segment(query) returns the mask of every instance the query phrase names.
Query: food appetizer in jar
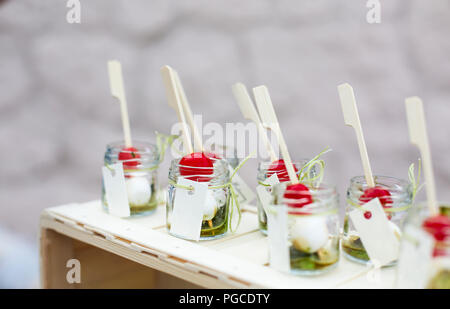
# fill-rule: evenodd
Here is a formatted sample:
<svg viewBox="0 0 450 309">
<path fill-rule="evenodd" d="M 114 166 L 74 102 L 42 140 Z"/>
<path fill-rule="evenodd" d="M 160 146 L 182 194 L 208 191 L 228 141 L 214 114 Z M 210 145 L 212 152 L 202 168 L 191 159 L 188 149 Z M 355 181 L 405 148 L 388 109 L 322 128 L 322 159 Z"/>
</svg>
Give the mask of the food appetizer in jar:
<svg viewBox="0 0 450 309">
<path fill-rule="evenodd" d="M 397 287 L 402 288 L 419 288 L 442 289 L 450 289 L 450 207 L 438 202 L 434 181 L 431 155 L 422 101 L 417 97 L 410 97 L 405 100 L 410 138 L 412 144 L 416 145 L 420 151 L 423 164 L 427 202 L 417 205 L 405 223 L 405 235 L 402 241 L 400 262 L 397 271 Z"/>
<path fill-rule="evenodd" d="M 190 189 L 179 185 L 179 180 L 183 179 L 207 185 L 207 189 L 205 198 L 202 202 L 202 215 L 199 223 L 200 227 L 199 235 L 196 235 L 196 239 L 204 240 L 223 236 L 228 232 L 230 216 L 230 201 L 233 194 L 231 186 L 229 163 L 218 154 L 204 149 L 201 137 L 193 119 L 193 115 L 188 102 L 179 78 L 177 72 L 165 65 L 161 70 L 162 75 L 165 86 L 169 104 L 175 110 L 182 125 L 182 134 L 184 150 L 185 153 L 182 158 L 173 160 L 169 172 L 169 182 L 167 194 L 166 209 L 166 224 L 169 231 L 172 235 L 183 238 L 186 237 L 177 233 L 173 233 L 174 210 L 177 197 L 177 191 Z M 189 125 L 194 137 L 194 145 L 191 144 L 189 132 Z M 179 205 L 176 207 L 182 207 L 185 205 Z"/>
<path fill-rule="evenodd" d="M 273 204 L 275 209 L 281 205 L 286 207 L 288 215 L 288 228 L 289 265 L 291 274 L 308 275 L 321 274 L 334 268 L 337 264 L 339 260 L 339 232 L 338 203 L 338 195 L 334 187 L 323 184 L 316 186 L 309 186 L 301 183 L 295 184 L 291 184 L 286 182 L 275 185 L 273 192 Z"/>
<path fill-rule="evenodd" d="M 374 257 L 383 257 L 383 266 L 395 264 L 398 257 L 398 246 L 401 236 L 402 224 L 411 206 L 413 194 L 412 185 L 407 181 L 391 177 L 373 175 L 362 130 L 353 89 L 349 84 L 338 85 L 338 91 L 344 116 L 344 121 L 346 125 L 353 127 L 356 135 L 362 163 L 364 175 L 352 178 L 347 193 L 346 214 L 344 222 L 342 247 L 346 257 L 353 261 L 364 263 L 373 262 Z M 372 233 L 364 233 L 366 239 L 362 237 L 360 229 L 369 231 L 369 226 L 373 229 L 374 225 L 388 236 L 388 240 L 383 240 L 372 237 Z M 382 241 L 386 241 L 388 256 L 378 250 L 379 246 L 374 245 Z M 356 218 L 358 224 L 353 223 L 352 213 L 360 212 Z M 372 212 L 380 210 L 381 215 L 373 219 Z M 372 248 L 372 253 L 367 250 L 368 247 Z M 372 211 L 367 211 L 370 204 Z M 362 217 L 362 221 L 357 220 Z M 366 242 L 370 242 L 370 247 Z"/>
<path fill-rule="evenodd" d="M 346 257 L 354 261 L 362 263 L 368 263 L 370 259 L 366 250 L 355 227 L 350 219 L 349 214 L 354 210 L 371 201 L 376 198 L 378 198 L 389 222 L 389 226 L 399 241 L 402 235 L 402 226 L 405 219 L 411 206 L 413 194 L 413 185 L 408 181 L 386 176 L 374 176 L 375 186 L 371 187 L 367 184 L 364 176 L 358 176 L 351 179 L 349 187 L 347 191 L 347 199 L 344 222 L 342 242 L 342 249 Z M 370 216 L 368 212 L 365 216 Z"/>
<path fill-rule="evenodd" d="M 148 142 L 134 142 L 132 141 L 123 81 L 121 65 L 118 61 L 108 61 L 108 71 L 110 80 L 111 94 L 119 102 L 123 129 L 124 138 L 123 142 L 108 143 L 104 157 L 104 167 L 108 169 L 112 170 L 112 165 L 121 164 L 121 168 L 123 172 L 125 189 L 127 199 L 129 208 L 126 215 L 142 215 L 152 213 L 156 208 L 158 203 L 157 198 L 158 189 L 157 178 L 157 173 L 161 158 L 161 149 L 157 146 Z M 102 203 L 105 210 L 111 212 L 111 206 L 114 201 L 108 201 L 108 196 L 113 199 L 114 195 L 109 192 L 113 188 L 106 188 L 105 183 L 105 179 L 103 179 L 102 186 Z"/>
<path fill-rule="evenodd" d="M 338 209 L 337 194 L 334 188 L 321 184 L 322 175 L 319 171 L 319 177 L 309 177 L 311 173 L 301 171 L 309 171 L 317 164 L 323 168 L 323 161 L 319 160 L 320 155 L 327 151 L 323 152 L 299 169 L 293 164 L 281 131 L 267 88 L 263 85 L 253 89 L 257 106 L 263 122 L 276 134 L 280 148 L 282 160 L 275 163 L 268 172 L 279 177 L 278 184 L 274 184 L 272 194 L 268 196 L 266 190 L 258 190 L 261 203 L 268 217 L 268 234 L 270 265 L 278 270 L 300 275 L 318 274 L 331 269 L 336 265 L 339 259 L 339 229 L 337 209 Z"/>
<path fill-rule="evenodd" d="M 135 142 L 133 147 L 125 147 L 124 142 L 117 142 L 106 145 L 107 147 L 104 158 L 104 165 L 107 167 L 118 162 L 122 162 L 125 180 L 126 191 L 131 215 L 142 215 L 151 213 L 157 208 L 158 179 L 157 174 L 160 161 L 160 153 L 156 145 L 146 142 Z M 103 183 L 102 190 L 102 203 L 105 209 L 108 210 L 108 203 L 106 196 L 105 188 Z"/>
<path fill-rule="evenodd" d="M 229 183 L 230 178 L 227 161 L 220 159 L 212 160 L 203 153 L 192 153 L 180 159 L 173 159 L 169 173 L 169 182 L 166 206 L 166 216 L 167 227 L 170 232 L 172 218 L 171 220 L 177 190 L 181 190 L 176 185 L 179 176 L 197 182 L 202 182 L 207 183 L 209 188 L 206 195 L 206 199 L 203 205 L 203 216 L 201 224 L 200 235 L 200 240 L 215 238 L 225 235 L 228 230 L 228 218 L 230 202 L 230 189 L 225 185 Z"/>
</svg>

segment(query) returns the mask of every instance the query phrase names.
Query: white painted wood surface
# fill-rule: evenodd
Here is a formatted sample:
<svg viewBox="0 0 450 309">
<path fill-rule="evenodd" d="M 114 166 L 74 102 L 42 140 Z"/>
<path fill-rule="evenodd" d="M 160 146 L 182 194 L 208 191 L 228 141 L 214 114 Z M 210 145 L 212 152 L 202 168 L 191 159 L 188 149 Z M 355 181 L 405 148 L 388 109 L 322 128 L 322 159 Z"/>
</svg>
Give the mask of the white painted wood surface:
<svg viewBox="0 0 450 309">
<path fill-rule="evenodd" d="M 256 212 L 253 206 L 247 206 L 243 212 L 242 222 L 237 232 L 215 240 L 196 242 L 179 239 L 168 234 L 165 227 L 165 206 L 160 205 L 154 214 L 149 216 L 123 219 L 108 215 L 102 208 L 99 200 L 80 204 L 71 204 L 45 209 L 41 217 L 41 228 L 54 230 L 62 234 L 100 248 L 139 263 L 201 286 L 211 288 L 383 288 L 392 288 L 396 269 L 392 267 L 369 273 L 370 268 L 348 261 L 342 256 L 337 267 L 326 274 L 310 277 L 304 277 L 281 273 L 269 267 L 266 237 L 259 232 Z"/>
</svg>

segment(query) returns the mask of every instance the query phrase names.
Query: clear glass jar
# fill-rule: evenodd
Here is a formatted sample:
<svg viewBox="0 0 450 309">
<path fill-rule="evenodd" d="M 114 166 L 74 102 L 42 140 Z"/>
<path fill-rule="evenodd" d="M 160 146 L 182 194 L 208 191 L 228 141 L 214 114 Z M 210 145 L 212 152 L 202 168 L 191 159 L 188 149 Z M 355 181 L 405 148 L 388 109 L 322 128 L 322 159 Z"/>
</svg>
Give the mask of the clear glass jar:
<svg viewBox="0 0 450 309">
<path fill-rule="evenodd" d="M 294 191 L 296 195 L 300 193 L 301 197 L 295 198 L 285 196 L 291 192 L 286 190 L 287 182 L 274 185 L 272 193 L 274 208 L 278 205 L 286 205 L 288 213 L 288 238 L 290 269 L 291 273 L 297 275 L 314 275 L 324 273 L 336 267 L 339 260 L 340 252 L 339 241 L 340 237 L 339 226 L 339 213 L 338 215 L 339 199 L 335 187 L 330 186 L 323 184 L 315 188 L 309 187 L 304 192 Z M 297 208 L 298 203 L 304 204 L 305 196 L 311 197 L 313 202 Z"/>
<path fill-rule="evenodd" d="M 158 204 L 157 197 L 158 186 L 157 179 L 158 168 L 160 161 L 159 149 L 152 143 L 135 141 L 133 147 L 133 151 L 127 150 L 123 142 L 116 142 L 108 144 L 106 150 L 104 157 L 104 165 L 110 165 L 122 161 L 123 165 L 125 180 L 127 191 L 130 210 L 130 215 L 146 215 L 154 212 Z M 102 182 L 102 204 L 105 210 L 109 209 L 106 199 L 104 184 Z M 128 158 L 119 160 L 119 153 L 121 158 Z"/>
<path fill-rule="evenodd" d="M 198 175 L 202 175 L 203 181 L 207 177 L 209 189 L 205 206 L 203 220 L 201 224 L 200 240 L 212 239 L 224 236 L 228 230 L 228 223 L 231 200 L 231 195 L 229 187 L 225 186 L 230 180 L 230 175 L 227 161 L 220 159 L 215 159 L 212 174 L 209 173 L 210 168 L 200 167 L 184 167 L 179 164 L 180 159 L 173 159 L 169 171 L 169 180 L 174 183 L 177 183 L 180 172 L 180 167 L 189 169 L 191 172 L 197 170 L 199 171 Z M 170 234 L 171 215 L 172 215 L 175 198 L 177 190 L 184 190 L 169 183 L 166 204 L 166 225 Z M 188 179 L 193 176 L 187 176 Z"/>
<path fill-rule="evenodd" d="M 270 172 L 269 169 L 272 163 L 273 162 L 265 161 L 263 162 L 259 162 L 258 165 L 257 179 L 258 183 L 262 185 L 269 177 L 273 175 L 273 172 Z M 267 216 L 263 208 L 258 195 L 257 196 L 256 203 L 258 215 L 259 229 L 263 234 L 267 235 Z M 304 159 L 293 163 L 296 168 L 299 172 L 308 161 L 308 160 Z M 282 174 L 281 180 L 288 181 L 288 177 L 287 172 Z M 267 191 L 270 193 L 272 190 L 272 186 L 266 186 Z M 313 168 L 311 173 L 315 173 Z M 297 176 L 300 173 L 297 171 Z"/>
<path fill-rule="evenodd" d="M 358 263 L 367 264 L 370 260 L 366 251 L 356 230 L 349 217 L 349 213 L 354 210 L 358 206 L 368 202 L 376 197 L 374 197 L 364 192 L 369 188 L 367 184 L 364 176 L 358 176 L 350 179 L 350 186 L 347 191 L 347 197 L 346 210 L 344 222 L 342 242 L 342 250 L 347 258 Z M 410 183 L 406 181 L 392 177 L 382 176 L 374 176 L 375 187 L 390 192 L 383 195 L 377 195 L 384 209 L 395 235 L 400 239 L 403 224 L 411 206 L 412 200 L 412 187 Z M 386 266 L 394 265 L 397 262 L 395 261 Z"/>
<path fill-rule="evenodd" d="M 426 265 L 426 271 L 427 273 L 425 286 L 421 286 L 421 288 L 436 289 L 450 289 L 450 228 L 442 229 L 441 235 L 435 235 L 426 229 L 424 227 L 424 222 L 429 216 L 429 210 L 425 203 L 422 203 L 414 206 L 407 218 L 404 225 L 405 227 L 405 231 L 410 228 L 425 230 L 434 240 L 434 244 L 433 255 L 431 259 L 431 265 Z M 450 220 L 450 206 L 447 204 L 440 204 L 440 215 L 446 217 Z M 406 242 L 413 242 L 418 240 L 409 236 L 411 235 L 406 235 L 402 239 L 400 250 L 402 250 L 407 245 Z M 414 248 L 420 247 L 416 242 Z M 401 281 L 397 278 L 397 285 Z M 396 287 L 403 288 L 400 285 Z"/>
</svg>

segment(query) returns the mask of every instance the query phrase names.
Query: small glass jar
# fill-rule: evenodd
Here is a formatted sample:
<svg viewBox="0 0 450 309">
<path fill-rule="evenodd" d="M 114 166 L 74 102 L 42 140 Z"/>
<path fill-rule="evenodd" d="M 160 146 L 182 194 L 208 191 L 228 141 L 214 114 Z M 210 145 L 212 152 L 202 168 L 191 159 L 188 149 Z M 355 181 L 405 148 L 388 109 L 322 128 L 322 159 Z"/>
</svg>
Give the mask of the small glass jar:
<svg viewBox="0 0 450 309">
<path fill-rule="evenodd" d="M 434 235 L 425 229 L 424 228 L 424 222 L 429 216 L 429 209 L 424 202 L 413 207 L 405 222 L 405 231 L 410 230 L 410 228 L 424 230 L 434 239 L 434 243 L 433 254 L 430 263 L 432 265 L 426 265 L 426 269 L 427 275 L 425 279 L 425 286 L 416 286 L 420 288 L 437 289 L 450 289 L 450 228 L 442 229 L 441 235 Z M 418 239 L 410 237 L 412 235 L 406 235 L 402 239 L 400 250 L 403 250 L 406 245 L 406 242 L 413 242 L 415 248 L 419 248 L 421 246 L 417 243 Z M 440 215 L 445 216 L 450 219 L 450 206 L 447 204 L 441 204 L 439 210 Z M 397 287 L 400 288 L 405 288 L 399 285 L 399 274 L 397 271 Z M 404 257 L 410 258 L 409 254 Z M 423 267 L 423 265 L 419 265 L 416 267 Z M 417 285 L 417 283 L 412 283 L 412 285 Z"/>
<path fill-rule="evenodd" d="M 230 180 L 230 175 L 227 161 L 220 159 L 215 159 L 212 174 L 208 171 L 212 168 L 198 167 L 184 167 L 179 164 L 180 158 L 172 160 L 169 172 L 169 181 L 176 184 L 180 175 L 180 167 L 189 169 L 191 173 L 187 178 L 193 177 L 191 171 L 199 170 L 198 175 L 201 175 L 202 180 L 208 180 L 208 186 L 209 188 L 204 208 L 204 215 L 201 225 L 200 240 L 205 240 L 217 238 L 224 236 L 228 230 L 228 224 L 231 199 L 230 189 L 227 185 Z M 176 194 L 177 190 L 186 190 L 170 183 L 169 182 L 166 204 L 166 225 L 170 234 L 171 218 Z M 173 235 L 178 237 L 178 235 Z"/>
<path fill-rule="evenodd" d="M 308 187 L 308 191 L 302 192 L 294 191 L 296 195 L 300 193 L 301 197 L 297 198 L 285 197 L 290 193 L 286 189 L 288 183 L 284 182 L 274 186 L 272 191 L 273 203 L 275 208 L 279 205 L 286 205 L 288 216 L 288 242 L 289 250 L 290 272 L 295 275 L 314 275 L 321 274 L 330 270 L 337 266 L 340 254 L 339 239 L 340 239 L 338 206 L 339 207 L 338 195 L 334 187 L 323 184 L 316 188 Z M 299 203 L 304 204 L 305 196 L 312 197 L 312 202 L 301 207 L 297 207 Z"/>
<path fill-rule="evenodd" d="M 269 169 L 272 163 L 272 162 L 265 161 L 263 162 L 259 162 L 258 167 L 257 180 L 259 185 L 264 185 L 264 183 L 269 177 L 273 175 L 273 172 L 270 172 Z M 267 216 L 259 198 L 257 195 L 256 203 L 258 215 L 259 229 L 263 234 L 267 235 Z M 303 167 L 309 160 L 304 159 L 293 163 L 296 169 L 300 171 Z M 282 174 L 281 180 L 286 179 L 285 181 L 287 181 L 288 176 L 286 172 L 286 175 Z M 269 193 L 272 191 L 272 187 L 267 185 L 266 184 L 266 188 Z M 311 173 L 315 173 L 313 168 Z M 298 177 L 299 172 L 296 173 Z"/>
<path fill-rule="evenodd" d="M 140 215 L 146 215 L 154 212 L 158 204 L 157 197 L 158 190 L 157 175 L 157 171 L 160 161 L 159 149 L 153 144 L 146 142 L 137 142 L 135 141 L 133 145 L 133 151 L 127 150 L 123 142 L 117 142 L 108 144 L 105 152 L 104 161 L 105 166 L 113 164 L 122 161 L 130 211 L 131 216 Z M 105 210 L 108 210 L 108 205 L 106 199 L 104 184 L 102 182 L 102 204 Z M 123 160 L 119 160 L 120 153 L 127 159 Z"/>
<path fill-rule="evenodd" d="M 402 227 L 405 219 L 411 206 L 412 200 L 412 187 L 410 183 L 406 181 L 392 177 L 382 176 L 374 176 L 375 187 L 389 191 L 389 195 L 381 196 L 377 196 L 379 199 L 384 209 L 390 225 L 395 235 L 400 239 L 402 232 Z M 370 262 L 369 257 L 355 228 L 349 217 L 349 213 L 361 205 L 370 201 L 373 197 L 364 195 L 365 190 L 369 188 L 367 184 L 364 176 L 358 176 L 350 179 L 350 186 L 347 191 L 347 197 L 346 210 L 344 222 L 342 242 L 342 249 L 346 257 L 351 260 L 359 263 L 366 264 Z M 386 266 L 394 265 L 397 261 L 394 261 Z"/>
</svg>

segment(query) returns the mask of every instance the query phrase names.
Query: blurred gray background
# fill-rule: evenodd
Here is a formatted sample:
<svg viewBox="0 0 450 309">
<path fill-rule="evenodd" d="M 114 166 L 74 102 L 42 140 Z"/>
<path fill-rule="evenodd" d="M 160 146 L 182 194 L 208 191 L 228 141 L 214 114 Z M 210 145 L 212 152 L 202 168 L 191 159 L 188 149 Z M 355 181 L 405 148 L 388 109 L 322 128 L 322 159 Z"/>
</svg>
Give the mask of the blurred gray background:
<svg viewBox="0 0 450 309">
<path fill-rule="evenodd" d="M 194 112 L 203 114 L 204 121 L 222 123 L 244 121 L 231 92 L 231 84 L 241 80 L 250 88 L 264 83 L 269 87 L 291 154 L 295 158 L 312 157 L 328 145 L 335 151 L 326 155 L 326 181 L 338 185 L 342 201 L 350 177 L 363 173 L 353 129 L 344 126 L 336 86 L 348 81 L 354 88 L 374 173 L 406 178 L 409 164 L 416 161 L 420 154 L 409 143 L 404 104 L 404 97 L 418 95 L 424 100 L 439 196 L 440 200 L 450 200 L 449 120 L 450 114 L 450 0 L 434 0 L 382 1 L 381 24 L 367 24 L 366 0 L 279 0 L 215 1 L 209 0 L 169 1 L 117 1 L 99 0 L 81 1 L 81 24 L 66 23 L 67 8 L 65 0 L 8 0 L 0 5 L 0 225 L 32 242 L 37 240 L 39 214 L 45 207 L 100 198 L 101 170 L 105 144 L 122 138 L 119 109 L 110 96 L 106 63 L 110 58 L 122 61 L 133 138 L 154 140 L 154 130 L 168 133 L 177 116 L 167 105 L 159 70 L 162 65 L 169 64 L 178 70 Z M 256 159 L 246 166 L 241 174 L 252 185 L 256 184 Z M 160 170 L 161 183 L 166 181 L 169 156 Z"/>
</svg>

